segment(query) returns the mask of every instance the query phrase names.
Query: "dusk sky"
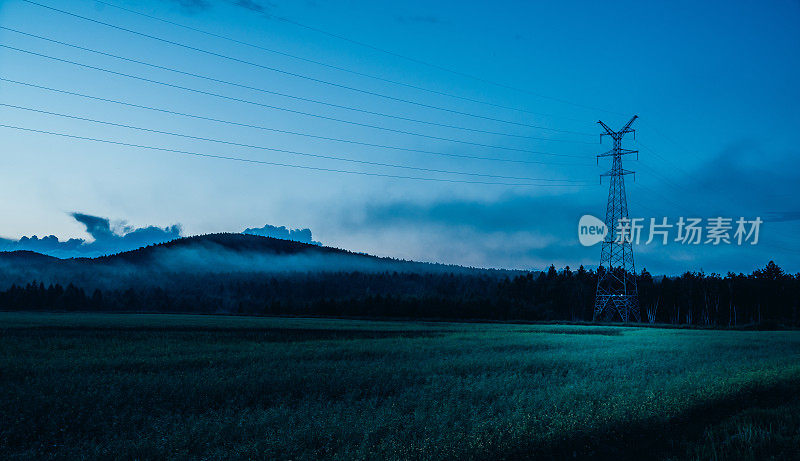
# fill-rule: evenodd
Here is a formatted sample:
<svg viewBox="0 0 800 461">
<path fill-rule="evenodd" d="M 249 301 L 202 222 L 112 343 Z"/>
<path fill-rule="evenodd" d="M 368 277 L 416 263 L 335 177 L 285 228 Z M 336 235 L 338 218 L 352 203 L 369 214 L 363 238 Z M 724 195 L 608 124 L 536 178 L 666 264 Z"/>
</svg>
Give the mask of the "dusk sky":
<svg viewBox="0 0 800 461">
<path fill-rule="evenodd" d="M 703 2 L 425 2 L 206 0 L 144 1 L 120 0 L 1 0 L 0 7 L 0 118 L 4 165 L 0 172 L 2 238 L 15 239 L 31 235 L 92 239 L 74 213 L 107 218 L 118 235 L 151 225 L 184 235 L 240 231 L 268 225 L 310 229 L 321 244 L 384 256 L 485 267 L 528 269 L 599 264 L 600 248 L 579 245 L 576 226 L 581 215 L 604 216 L 609 183 L 598 176 L 610 168 L 610 160 L 594 158 L 612 147 L 607 138 L 600 144 L 598 119 L 618 130 L 636 113 L 636 141 L 627 136 L 622 146 L 641 152 L 623 161 L 637 175 L 626 177 L 630 217 L 763 218 L 758 245 L 636 245 L 636 266 L 657 273 L 752 271 L 773 260 L 790 272 L 800 272 L 800 206 L 796 197 L 800 180 L 800 149 L 796 137 L 800 123 L 800 2 L 790 0 Z M 10 126 L 179 151 L 183 153 L 104 143 L 16 129 Z M 179 136 L 68 118 L 63 115 L 185 135 Z M 307 167 L 303 168 L 188 155 L 194 153 Z M 144 62 L 151 66 L 93 52 L 86 49 Z"/>
</svg>

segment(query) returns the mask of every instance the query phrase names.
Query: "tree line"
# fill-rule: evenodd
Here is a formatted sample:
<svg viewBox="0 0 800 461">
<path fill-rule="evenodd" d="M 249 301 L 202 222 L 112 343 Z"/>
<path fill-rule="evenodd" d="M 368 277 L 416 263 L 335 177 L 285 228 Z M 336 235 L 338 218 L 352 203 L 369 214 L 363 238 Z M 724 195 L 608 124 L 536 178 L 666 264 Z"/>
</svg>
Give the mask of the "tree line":
<svg viewBox="0 0 800 461">
<path fill-rule="evenodd" d="M 511 277 L 482 273 L 328 272 L 267 274 L 249 273 L 199 274 L 181 273 L 164 273 L 126 285 L 117 283 L 105 288 L 87 289 L 71 284 L 33 282 L 13 285 L 0 292 L 0 308 L 10 310 L 218 313 L 259 315 L 307 315 L 500 320 L 549 320 L 592 321 L 597 273 L 582 267 L 574 271 L 567 267 L 560 271 L 551 265 L 548 271 Z M 725 275 L 688 272 L 676 277 L 654 277 L 645 270 L 637 275 L 640 315 L 643 322 L 728 327 L 751 325 L 800 326 L 800 274 L 790 275 L 772 262 L 748 275 L 729 273 Z"/>
</svg>

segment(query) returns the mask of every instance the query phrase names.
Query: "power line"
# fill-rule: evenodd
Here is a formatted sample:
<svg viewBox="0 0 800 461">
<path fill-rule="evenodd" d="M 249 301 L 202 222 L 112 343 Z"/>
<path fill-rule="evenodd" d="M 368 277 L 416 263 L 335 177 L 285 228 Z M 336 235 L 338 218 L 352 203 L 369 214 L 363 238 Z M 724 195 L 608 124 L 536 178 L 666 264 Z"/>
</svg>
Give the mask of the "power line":
<svg viewBox="0 0 800 461">
<path fill-rule="evenodd" d="M 469 115 L 481 118 L 487 118 L 484 117 L 402 98 L 394 97 L 389 95 L 329 81 L 294 72 L 289 71 L 265 65 L 215 52 L 156 36 L 108 23 L 84 16 L 35 2 L 31 0 L 22 0 L 28 3 L 94 23 L 165 43 L 194 51 L 227 60 L 256 67 L 278 73 L 340 88 L 386 99 L 432 109 L 439 110 L 462 115 Z"/>
<path fill-rule="evenodd" d="M 668 186 L 677 192 L 685 192 L 685 188 L 676 183 L 656 169 L 644 163 L 640 164 L 649 170 L 655 177 L 659 178 Z M 677 166 L 667 158 L 661 155 L 638 141 L 635 142 L 642 147 L 655 156 L 661 159 L 665 162 L 673 164 L 678 169 L 684 172 L 686 176 L 696 176 Z M 659 195 L 666 201 L 669 202 L 678 209 L 684 210 L 688 207 L 679 204 L 664 195 L 657 192 L 652 189 L 649 189 L 651 193 Z M 698 210 L 694 209 L 693 212 Z"/>
<path fill-rule="evenodd" d="M 697 216 L 701 216 L 706 213 L 697 213 L 698 209 L 693 205 L 689 205 L 681 204 L 665 195 L 651 188 L 638 184 L 638 187 L 642 188 L 648 191 L 652 194 L 658 195 L 662 198 L 664 203 L 671 205 L 677 211 L 687 211 L 687 208 L 691 208 L 688 211 Z M 662 179 L 664 179 L 666 184 L 678 191 L 683 191 L 683 188 L 676 186 L 665 177 L 661 176 Z M 656 170 L 644 164 L 641 165 L 646 167 L 654 174 L 658 175 Z"/>
<path fill-rule="evenodd" d="M 660 213 L 653 209 L 648 206 L 645 205 L 640 202 L 632 200 L 629 201 L 638 207 L 643 208 L 653 214 L 651 217 L 655 217 L 660 214 Z"/>
<path fill-rule="evenodd" d="M 676 211 L 685 210 L 690 207 L 690 211 L 697 216 L 702 216 L 704 213 L 697 213 L 698 210 L 692 205 L 687 206 L 683 205 L 652 189 L 639 184 L 639 187 L 646 189 L 652 194 L 659 195 L 668 204 L 674 207 Z M 637 140 L 637 144 L 652 154 L 666 162 L 671 164 L 678 170 L 683 172 L 686 176 L 690 176 L 696 179 L 700 179 L 697 175 L 686 170 Z M 642 166 L 646 167 L 656 176 L 661 178 L 665 183 L 676 191 L 681 192 L 685 190 L 665 176 L 660 174 L 657 170 L 643 163 Z M 800 251 L 784 247 L 767 240 L 759 244 L 783 251 L 800 254 Z M 657 133 L 665 139 L 682 148 L 686 153 L 690 152 L 677 143 L 658 131 L 655 127 L 650 127 Z M 771 235 L 787 238 L 788 236 L 779 232 L 775 232 L 773 228 Z M 637 202 L 637 206 L 644 206 Z"/>
<path fill-rule="evenodd" d="M 650 194 L 659 195 L 664 202 L 672 206 L 677 211 L 688 211 L 697 216 L 701 216 L 706 213 L 698 213 L 699 209 L 696 208 L 696 204 L 682 204 L 672 199 L 666 195 L 657 191 L 654 189 L 639 184 L 637 187 L 647 190 Z M 660 177 L 665 183 L 667 185 L 672 188 L 677 192 L 681 192 L 685 190 L 660 174 L 655 169 L 644 164 L 642 166 L 646 167 L 655 175 Z"/>
<path fill-rule="evenodd" d="M 648 170 L 654 176 L 660 179 L 671 187 L 676 191 L 683 191 L 683 188 L 681 187 L 666 176 L 661 174 L 657 169 L 650 166 L 643 162 L 639 164 Z"/>
<path fill-rule="evenodd" d="M 0 127 L 30 132 L 82 140 L 129 147 L 174 153 L 193 156 L 268 165 L 329 172 L 371 176 L 402 179 L 457 183 L 492 185 L 517 186 L 556 187 L 578 187 L 574 184 L 545 184 L 523 183 L 508 183 L 464 180 L 396 175 L 366 172 L 309 166 L 249 159 L 224 155 L 211 154 L 175 149 L 129 143 L 104 139 L 87 137 L 10 125 L 0 124 Z"/>
<path fill-rule="evenodd" d="M 160 130 L 88 118 L 69 114 L 65 114 L 0 102 L 0 106 L 65 118 L 118 127 L 196 140 L 218 143 L 228 145 L 290 154 L 318 158 L 377 166 L 448 174 L 486 177 L 490 178 L 553 182 L 565 182 L 586 183 L 581 181 L 562 179 L 519 177 L 436 169 L 393 164 L 362 160 L 303 152 L 242 143 Z"/>
<path fill-rule="evenodd" d="M 302 28 L 303 28 L 339 39 L 389 55 L 449 73 L 498 87 L 530 95 L 544 99 L 547 99 L 581 108 L 618 115 L 624 115 L 624 114 L 596 107 L 586 105 L 512 86 L 507 84 L 497 82 L 481 77 L 464 72 L 451 69 L 446 67 L 394 52 L 340 35 L 323 30 L 316 27 L 306 25 L 293 20 L 275 15 L 264 15 Z"/>
<path fill-rule="evenodd" d="M 200 94 L 217 97 L 223 99 L 287 112 L 359 126 L 407 135 L 477 146 L 520 152 L 536 153 L 530 150 L 485 144 L 451 138 L 441 137 L 403 130 L 395 129 L 316 114 L 286 108 L 239 98 L 224 95 L 217 93 L 201 90 L 169 83 L 99 67 L 47 55 L 6 45 L 0 44 L 0 47 L 28 54 L 53 60 L 107 73 L 178 89 Z M 549 154 L 556 156 L 580 158 L 586 157 L 567 154 Z"/>
<path fill-rule="evenodd" d="M 435 126 L 474 132 L 527 139 L 550 140 L 549 138 L 535 137 L 510 133 L 485 130 L 454 125 L 423 120 L 337 104 L 305 97 L 278 92 L 248 85 L 194 73 L 105 52 L 37 35 L 6 27 L 0 25 L 0 29 L 68 47 L 149 67 L 227 85 L 312 103 L 373 115 Z M 473 117 L 531 128 L 550 130 L 549 128 L 488 117 L 455 111 L 455 113 L 467 115 Z M 576 134 L 588 134 L 577 132 L 569 132 Z M 573 142 L 567 139 L 562 142 Z"/>
<path fill-rule="evenodd" d="M 640 142 L 635 140 L 636 143 L 643 148 L 655 156 L 659 158 L 663 161 L 669 163 L 676 169 L 682 172 L 688 176 L 694 176 L 693 174 L 688 172 L 679 165 L 645 145 Z"/>
<path fill-rule="evenodd" d="M 95 2 L 130 13 L 195 32 L 264 51 L 329 68 L 363 77 L 369 78 L 388 83 L 461 100 L 503 109 L 548 117 L 557 117 L 580 122 L 584 122 L 584 120 L 532 111 L 462 96 L 451 93 L 423 87 L 353 70 L 348 68 L 303 57 L 282 51 L 212 32 L 165 19 L 100 0 L 94 0 Z M 555 129 L 550 128 L 551 131 L 570 133 L 577 133 L 572 131 Z"/>
<path fill-rule="evenodd" d="M 680 210 L 684 211 L 687 207 L 678 203 L 678 202 L 672 200 L 665 196 L 665 195 L 658 192 L 653 189 L 640 184 L 636 186 L 647 191 L 651 194 L 657 195 L 661 197 L 664 201 L 674 206 L 676 210 Z"/>
<path fill-rule="evenodd" d="M 155 107 L 137 104 L 125 101 L 111 99 L 34 84 L 0 77 L 0 81 L 16 84 L 43 90 L 104 102 L 173 115 L 224 124 L 292 135 L 378 148 L 456 158 L 522 164 L 556 165 L 593 167 L 593 164 L 585 164 L 530 160 L 504 159 L 506 158 L 477 156 L 419 149 L 372 143 L 350 139 L 338 138 L 280 129 L 204 116 Z M 547 152 L 531 151 L 539 154 L 548 155 L 553 153 Z"/>
<path fill-rule="evenodd" d="M 770 240 L 766 240 L 758 244 L 774 248 L 783 251 L 787 251 L 800 254 L 800 250 L 786 248 L 769 241 Z M 795 238 L 787 235 L 776 232 L 775 233 L 773 228 L 771 235 L 779 237 L 790 238 Z M 654 213 L 654 217 L 659 214 L 651 208 L 647 207 L 642 204 L 638 202 L 634 202 L 636 205 L 647 209 Z M 677 203 L 670 200 L 669 203 L 675 206 L 678 210 L 682 210 L 686 208 L 685 206 L 679 205 Z M 702 216 L 702 213 L 695 213 L 695 216 Z M 652 194 L 655 190 L 649 189 Z M 698 210 L 692 210 L 693 212 Z M 642 187 L 641 185 L 638 187 Z"/>
</svg>

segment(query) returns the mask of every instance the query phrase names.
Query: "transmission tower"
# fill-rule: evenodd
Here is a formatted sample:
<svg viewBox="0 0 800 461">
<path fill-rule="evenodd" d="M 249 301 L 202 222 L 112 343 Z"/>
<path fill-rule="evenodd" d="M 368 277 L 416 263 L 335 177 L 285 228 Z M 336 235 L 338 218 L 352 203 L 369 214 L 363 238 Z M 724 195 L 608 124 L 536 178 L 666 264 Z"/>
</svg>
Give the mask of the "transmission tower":
<svg viewBox="0 0 800 461">
<path fill-rule="evenodd" d="M 622 168 L 622 155 L 639 154 L 636 150 L 623 149 L 621 145 L 622 138 L 628 133 L 635 133 L 631 126 L 638 116 L 634 115 L 620 131 L 614 131 L 601 121 L 597 122 L 607 131 L 600 136 L 610 136 L 613 140 L 613 148 L 608 152 L 598 155 L 598 163 L 600 157 L 612 157 L 612 168 L 600 177 L 610 177 L 605 224 L 608 232 L 602 244 L 600 266 L 598 270 L 598 277 L 593 319 L 601 318 L 612 319 L 618 315 L 623 322 L 628 322 L 632 317 L 638 322 L 640 318 L 635 268 L 630 235 L 619 238 L 620 232 L 617 226 L 622 218 L 630 224 L 624 181 L 624 176 L 635 172 Z"/>
</svg>

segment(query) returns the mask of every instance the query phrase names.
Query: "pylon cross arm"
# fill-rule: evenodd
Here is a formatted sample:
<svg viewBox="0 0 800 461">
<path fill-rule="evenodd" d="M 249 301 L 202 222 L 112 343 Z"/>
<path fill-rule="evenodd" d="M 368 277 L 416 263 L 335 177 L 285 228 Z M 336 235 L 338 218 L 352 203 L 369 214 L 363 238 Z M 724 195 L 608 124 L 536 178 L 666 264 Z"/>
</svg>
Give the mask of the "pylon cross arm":
<svg viewBox="0 0 800 461">
<path fill-rule="evenodd" d="M 599 124 L 605 129 L 607 133 L 601 134 L 601 138 L 604 135 L 608 135 L 614 137 L 615 137 L 616 133 L 609 127 L 603 122 L 598 120 L 597 124 Z"/>
<path fill-rule="evenodd" d="M 638 150 L 622 149 L 613 149 L 606 152 L 597 155 L 598 158 L 618 155 L 637 154 L 640 152 Z"/>
<path fill-rule="evenodd" d="M 601 174 L 602 177 L 611 176 L 621 176 L 631 174 L 635 174 L 635 171 L 625 169 L 621 169 L 619 170 L 610 170 L 605 173 Z"/>
</svg>

